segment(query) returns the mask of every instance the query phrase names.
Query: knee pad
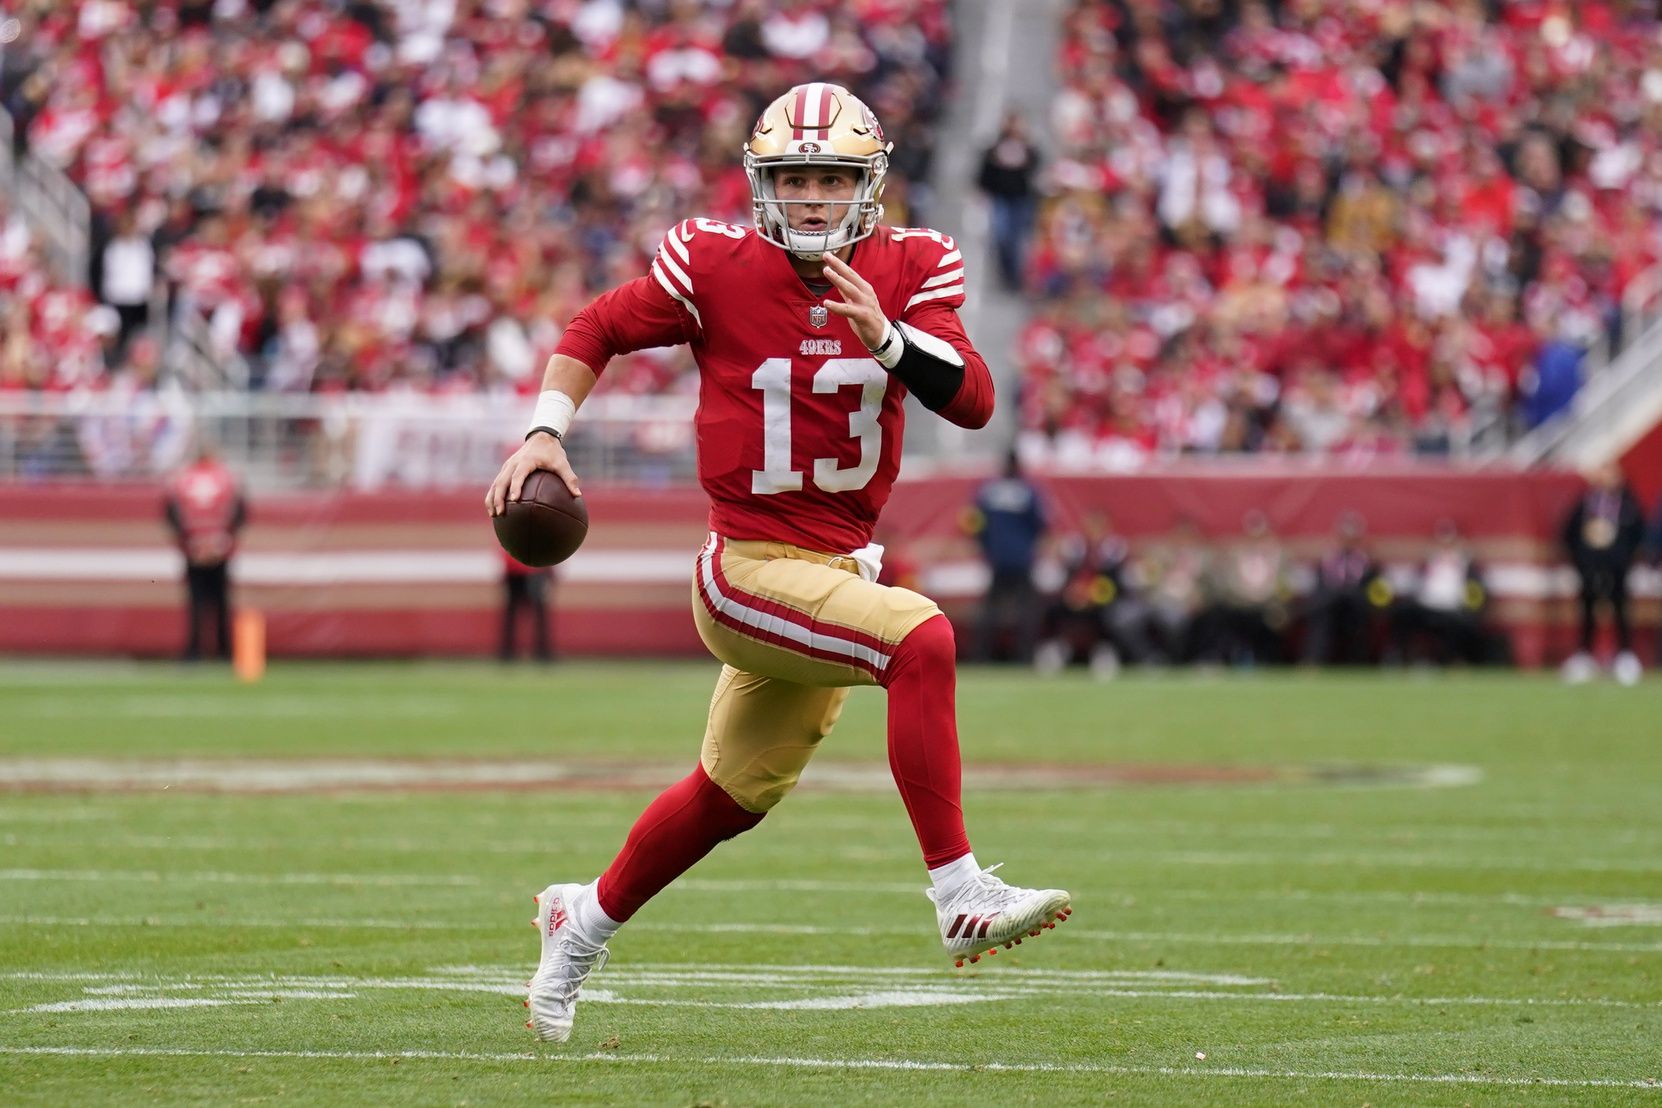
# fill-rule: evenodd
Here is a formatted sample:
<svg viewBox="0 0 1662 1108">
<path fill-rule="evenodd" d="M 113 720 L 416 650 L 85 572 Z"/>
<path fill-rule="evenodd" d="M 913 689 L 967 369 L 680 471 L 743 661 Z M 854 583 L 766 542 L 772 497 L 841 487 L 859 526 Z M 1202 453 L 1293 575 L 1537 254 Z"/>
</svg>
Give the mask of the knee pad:
<svg viewBox="0 0 1662 1108">
<path fill-rule="evenodd" d="M 711 778 L 739 806 L 759 818 L 780 802 L 797 785 L 802 770 L 812 753 L 811 749 L 795 757 L 781 757 L 777 750 L 740 768 L 735 772 L 728 766 L 718 767 L 719 777 Z"/>
</svg>

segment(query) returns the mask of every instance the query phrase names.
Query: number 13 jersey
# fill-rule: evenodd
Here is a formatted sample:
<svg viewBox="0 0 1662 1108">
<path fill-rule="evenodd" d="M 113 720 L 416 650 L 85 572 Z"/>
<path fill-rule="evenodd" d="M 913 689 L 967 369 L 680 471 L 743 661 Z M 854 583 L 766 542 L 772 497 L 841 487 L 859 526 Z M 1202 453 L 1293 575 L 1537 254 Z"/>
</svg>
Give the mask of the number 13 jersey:
<svg viewBox="0 0 1662 1108">
<path fill-rule="evenodd" d="M 601 295 L 562 334 L 557 351 L 600 373 L 610 356 L 650 347 L 689 343 L 700 372 L 699 404 L 694 419 L 700 482 L 711 500 L 710 529 L 730 538 L 779 541 L 836 554 L 866 546 L 899 469 L 906 389 L 869 352 L 845 320 L 823 305 L 843 299 L 835 289 L 819 295 L 798 276 L 786 252 L 747 228 L 701 219 L 680 223 L 665 235 L 646 275 Z M 957 314 L 965 289 L 963 257 L 952 239 L 934 231 L 881 227 L 855 245 L 849 263 L 873 288 L 885 314 L 951 344 L 965 361 L 964 383 L 939 414 L 964 427 L 982 427 L 991 415 L 993 396 L 989 370 L 970 344 Z"/>
</svg>

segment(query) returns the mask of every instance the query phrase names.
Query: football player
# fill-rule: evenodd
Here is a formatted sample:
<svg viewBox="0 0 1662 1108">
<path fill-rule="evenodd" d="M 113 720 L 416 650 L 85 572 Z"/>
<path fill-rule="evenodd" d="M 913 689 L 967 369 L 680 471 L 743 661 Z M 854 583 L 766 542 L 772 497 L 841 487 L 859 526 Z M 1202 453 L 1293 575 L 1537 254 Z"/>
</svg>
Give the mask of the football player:
<svg viewBox="0 0 1662 1108">
<path fill-rule="evenodd" d="M 503 466 L 486 495 L 488 511 L 499 515 L 534 470 L 549 469 L 580 493 L 561 440 L 610 357 L 624 352 L 686 342 L 701 372 L 695 425 L 699 479 L 711 502 L 709 535 L 695 562 L 691 604 L 701 638 L 723 666 L 710 707 L 699 765 L 647 807 L 609 868 L 591 884 L 553 883 L 537 897 L 542 956 L 527 1001 L 538 1038 L 565 1041 L 582 981 L 606 957 L 606 942 L 641 906 L 721 842 L 752 828 L 787 794 L 838 717 L 850 686 L 879 685 L 887 690 L 890 765 L 923 852 L 943 943 L 958 965 L 1052 927 L 1072 911 L 1066 891 L 1011 887 L 975 860 L 963 823 L 955 713 L 955 647 L 952 626 L 932 601 L 913 591 L 876 583 L 881 548 L 870 539 L 899 467 L 906 395 L 959 426 L 982 428 L 993 410 L 992 379 L 957 318 L 965 287 L 965 264 L 952 239 L 935 231 L 882 227 L 880 200 L 891 147 L 869 108 L 841 86 L 810 82 L 774 100 L 758 120 L 743 154 L 753 198 L 753 228 L 694 218 L 667 232 L 646 275 L 600 296 L 571 322 L 550 362 L 525 442 Z"/>
</svg>

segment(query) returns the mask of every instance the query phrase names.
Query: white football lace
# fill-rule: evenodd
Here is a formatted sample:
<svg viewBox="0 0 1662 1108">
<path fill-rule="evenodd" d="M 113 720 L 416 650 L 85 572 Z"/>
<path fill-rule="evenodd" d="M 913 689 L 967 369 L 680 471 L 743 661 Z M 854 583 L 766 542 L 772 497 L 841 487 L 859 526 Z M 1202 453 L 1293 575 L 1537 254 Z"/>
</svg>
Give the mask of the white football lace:
<svg viewBox="0 0 1662 1108">
<path fill-rule="evenodd" d="M 983 870 L 965 886 L 963 891 L 954 900 L 960 902 L 969 897 L 974 897 L 979 909 L 991 908 L 1000 910 L 1017 901 L 1030 891 L 1009 885 L 993 875 L 994 871 L 1001 867 L 1003 863 L 996 863 Z"/>
<path fill-rule="evenodd" d="M 609 949 L 603 945 L 584 948 L 573 939 L 566 939 L 567 955 L 565 966 L 566 972 L 555 985 L 551 999 L 557 1004 L 566 1004 L 574 1001 L 580 987 L 588 975 L 603 969 L 609 959 Z"/>
</svg>

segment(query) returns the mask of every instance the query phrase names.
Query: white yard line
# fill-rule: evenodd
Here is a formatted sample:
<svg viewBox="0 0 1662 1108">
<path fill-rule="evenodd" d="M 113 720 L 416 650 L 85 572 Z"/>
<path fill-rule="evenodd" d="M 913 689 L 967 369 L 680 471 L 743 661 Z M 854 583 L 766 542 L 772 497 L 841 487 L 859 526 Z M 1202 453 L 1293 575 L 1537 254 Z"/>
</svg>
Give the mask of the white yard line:
<svg viewBox="0 0 1662 1108">
<path fill-rule="evenodd" d="M 1070 925 L 1062 932 L 1077 940 L 1225 945 L 1282 946 L 1301 948 L 1328 946 L 1399 947 L 1449 949 L 1542 950 L 1597 953 L 1662 953 L 1662 942 L 1594 942 L 1542 939 L 1507 940 L 1465 936 L 1324 936 L 1304 933 L 1250 934 L 1091 930 Z M 31 914 L 0 915 L 0 924 L 44 926 L 175 928 L 284 928 L 311 927 L 336 929 L 470 931 L 501 932 L 505 924 L 499 919 L 462 922 L 364 917 L 310 917 L 284 918 L 234 917 L 109 916 L 87 917 Z M 631 924 L 629 931 L 707 934 L 815 935 L 863 937 L 916 936 L 918 928 L 815 925 L 745 922 L 707 924 L 641 921 Z"/>
<path fill-rule="evenodd" d="M 346 976 L 189 974 L 171 975 L 122 972 L 18 970 L 0 972 L 0 980 L 58 983 L 93 983 L 101 992 L 147 988 L 164 981 L 191 986 L 221 986 L 229 983 L 321 987 L 357 987 L 388 981 L 474 981 L 496 979 L 524 982 L 525 967 L 512 965 L 435 967 L 420 979 L 363 978 Z M 836 964 L 810 964 L 634 963 L 606 974 L 609 979 L 625 973 L 632 982 L 658 978 L 686 981 L 723 981 L 745 983 L 755 980 L 781 981 L 788 980 L 837 982 L 843 978 L 877 981 L 920 978 L 952 982 L 976 980 L 983 975 L 946 973 L 945 960 L 937 965 L 907 967 Z M 1006 965 L 997 971 L 997 977 L 1053 985 L 1092 987 L 1103 982 L 1161 982 L 1251 987 L 1273 985 L 1272 979 L 1237 975 L 1166 970 L 1060 970 Z"/>
<path fill-rule="evenodd" d="M 484 880 L 473 875 L 427 875 L 345 874 L 294 872 L 272 874 L 187 871 L 44 869 L 0 869 L 0 882 L 17 881 L 169 884 L 174 885 L 189 882 L 220 884 L 352 886 L 359 885 L 398 887 L 450 886 L 479 886 Z"/>
<path fill-rule="evenodd" d="M 756 967 L 622 967 L 595 980 L 600 989 L 592 998 L 602 1002 L 676 1005 L 714 1008 L 776 1006 L 785 1001 L 725 1001 L 647 997 L 617 997 L 614 988 L 780 989 L 868 989 L 896 995 L 1003 999 L 1107 997 L 1124 999 L 1397 1006 L 1662 1010 L 1662 1001 L 1637 1001 L 1612 998 L 1382 995 L 1317 992 L 1260 991 L 1269 981 L 1225 977 L 1204 982 L 1229 988 L 1171 987 L 1189 982 L 1159 978 L 1139 980 L 1136 976 L 1094 981 L 993 968 L 981 973 L 958 974 L 939 967 L 890 972 L 857 967 L 837 967 L 847 972 L 798 974 L 781 967 L 770 972 Z M 469 976 L 433 974 L 406 978 L 284 975 L 240 977 L 213 976 L 134 979 L 128 975 L 64 974 L 61 979 L 44 972 L 9 978 L 34 983 L 77 983 L 103 1007 L 135 1007 L 139 1005 L 102 1005 L 106 999 L 172 992 L 218 991 L 234 997 L 293 989 L 332 995 L 366 989 L 522 994 L 526 969 L 482 969 Z M 81 1010 L 52 1003 L 45 1007 L 16 1009 L 12 1012 Z"/>
<path fill-rule="evenodd" d="M 1344 891 L 1316 890 L 1181 888 L 1163 883 L 1145 893 L 1092 891 L 1092 901 L 1121 906 L 1157 904 L 1160 900 L 1376 903 L 1415 905 L 1553 907 L 1565 905 L 1619 903 L 1625 905 L 1662 907 L 1662 901 L 1635 900 L 1620 893 L 1578 891 L 1553 894 L 1529 894 L 1506 891 L 1485 894 L 1416 890 Z M 354 875 L 293 872 L 282 875 L 141 871 L 0 870 L 0 880 L 130 881 L 156 883 L 199 879 L 208 883 L 352 885 L 480 885 L 485 881 L 472 875 Z M 750 879 L 684 878 L 674 883 L 674 890 L 703 893 L 764 892 L 848 893 L 917 896 L 926 888 L 924 881 L 873 882 L 802 879 Z M 210 837 L 152 836 L 108 836 L 86 846 L 239 852 L 308 848 L 292 840 L 239 840 Z M 424 844 L 406 840 L 355 840 L 315 844 L 321 849 L 429 853 L 445 844 Z M 62 848 L 67 845 L 62 839 L 30 839 L 0 833 L 0 845 Z M 476 848 L 448 848 L 524 856 L 532 847 L 483 844 Z"/>
<path fill-rule="evenodd" d="M 262 1050 L 150 1047 L 0 1046 L 0 1053 L 25 1056 L 211 1058 L 376 1061 L 398 1060 L 552 1064 L 589 1062 L 616 1065 L 644 1065 L 728 1067 L 738 1065 L 766 1068 L 978 1073 L 993 1072 L 1291 1080 L 1317 1080 L 1517 1087 L 1602 1088 L 1658 1088 L 1657 1078 L 1564 1078 L 1457 1073 L 1447 1074 L 1386 1073 L 1363 1071 L 1309 1071 L 1216 1066 L 1140 1066 L 1109 1064 L 1026 1062 L 955 1062 L 882 1058 L 827 1058 L 772 1056 L 682 1056 L 599 1051 L 582 1054 L 529 1052 Z"/>
<path fill-rule="evenodd" d="M 0 915 L 0 923 L 23 926 L 66 927 L 211 928 L 215 929 L 246 928 L 262 929 L 311 927 L 333 929 L 467 931 L 501 932 L 502 923 L 447 923 L 421 919 L 335 918 L 303 917 L 288 919 L 238 917 L 234 918 L 219 918 L 207 915 L 200 918 L 186 918 L 155 916 L 113 916 L 85 917 L 42 915 Z"/>
</svg>

